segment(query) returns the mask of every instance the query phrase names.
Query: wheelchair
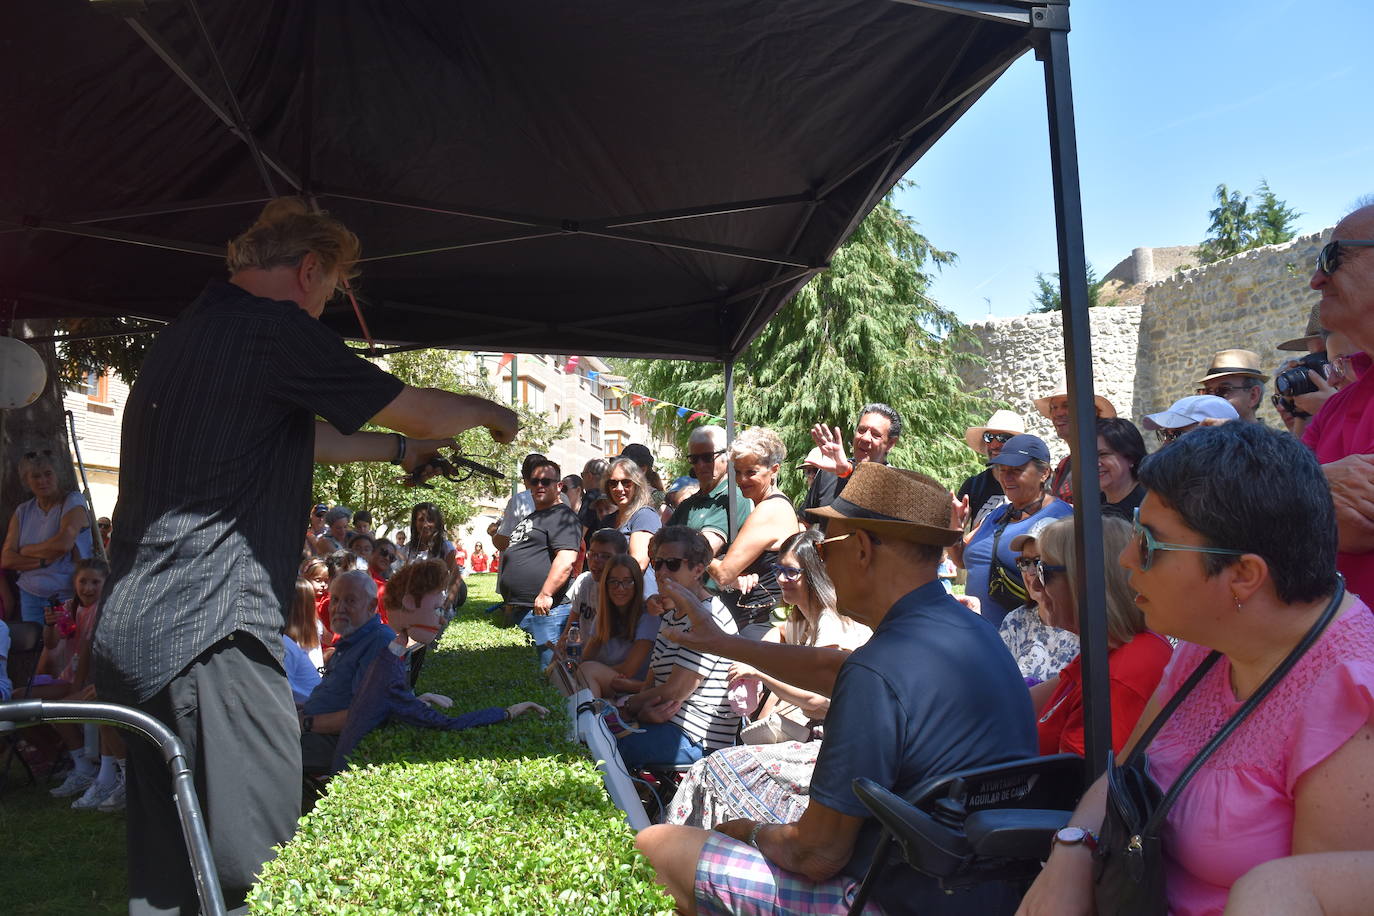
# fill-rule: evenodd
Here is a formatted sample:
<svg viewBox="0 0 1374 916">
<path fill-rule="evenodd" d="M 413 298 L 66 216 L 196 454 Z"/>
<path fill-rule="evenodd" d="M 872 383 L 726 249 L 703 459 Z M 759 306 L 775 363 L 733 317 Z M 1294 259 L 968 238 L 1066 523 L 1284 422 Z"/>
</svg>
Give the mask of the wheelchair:
<svg viewBox="0 0 1374 916">
<path fill-rule="evenodd" d="M 1020 759 L 997 765 L 969 769 L 926 780 L 903 798 L 864 778 L 853 780 L 854 793 L 884 828 L 872 861 L 848 913 L 859 915 L 889 869 L 907 867 L 933 879 L 946 894 L 988 882 L 1003 882 L 1023 895 L 1050 854 L 1054 832 L 1066 825 L 1086 787 L 1084 759 L 1072 753 Z"/>
</svg>

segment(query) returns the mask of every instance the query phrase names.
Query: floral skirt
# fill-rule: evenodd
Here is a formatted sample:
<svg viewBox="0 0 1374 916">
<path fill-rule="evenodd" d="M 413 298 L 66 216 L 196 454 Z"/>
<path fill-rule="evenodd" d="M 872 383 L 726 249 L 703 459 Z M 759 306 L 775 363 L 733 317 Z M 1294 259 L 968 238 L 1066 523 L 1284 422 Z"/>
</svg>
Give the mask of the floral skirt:
<svg viewBox="0 0 1374 916">
<path fill-rule="evenodd" d="M 799 818 L 809 804 L 809 785 L 822 742 L 818 741 L 734 746 L 714 752 L 693 765 L 681 783 L 669 807 L 665 822 L 708 828 L 732 819 L 745 818 L 768 823 L 791 823 Z"/>
</svg>

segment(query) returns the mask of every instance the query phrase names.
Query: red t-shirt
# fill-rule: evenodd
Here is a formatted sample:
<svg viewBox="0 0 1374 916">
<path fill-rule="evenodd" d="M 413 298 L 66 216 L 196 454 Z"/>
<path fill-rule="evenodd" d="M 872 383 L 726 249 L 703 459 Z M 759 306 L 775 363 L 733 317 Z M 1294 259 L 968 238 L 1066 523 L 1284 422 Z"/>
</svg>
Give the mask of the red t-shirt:
<svg viewBox="0 0 1374 916">
<path fill-rule="evenodd" d="M 474 555 L 472 559 L 472 567 L 474 572 L 479 573 L 483 573 L 487 571 L 488 562 L 485 554 Z"/>
<path fill-rule="evenodd" d="M 1108 655 L 1113 749 L 1119 752 L 1129 738 L 1161 678 L 1172 653 L 1172 645 L 1165 639 L 1149 630 L 1139 634 L 1130 642 L 1111 650 Z M 1040 754 L 1073 753 L 1084 754 L 1085 744 L 1080 654 L 1059 673 L 1059 686 L 1046 705 L 1037 724 Z"/>
<path fill-rule="evenodd" d="M 457 566 L 466 567 L 468 558 L 468 554 L 462 547 L 457 547 L 455 553 L 455 563 Z"/>
<path fill-rule="evenodd" d="M 382 623 L 389 626 L 389 621 L 385 607 L 384 598 L 387 581 L 373 574 L 369 570 L 369 574 L 372 577 L 377 588 L 377 612 L 381 619 Z"/>
<path fill-rule="evenodd" d="M 1348 456 L 1374 454 L 1374 376 L 1369 355 L 1357 354 L 1352 361 L 1363 376 L 1328 399 L 1317 414 L 1309 423 L 1302 438 L 1321 464 L 1329 464 Z M 1367 603 L 1374 605 L 1374 553 L 1359 554 L 1342 552 L 1337 554 L 1337 567 L 1346 578 L 1349 591 L 1363 597 Z"/>
</svg>

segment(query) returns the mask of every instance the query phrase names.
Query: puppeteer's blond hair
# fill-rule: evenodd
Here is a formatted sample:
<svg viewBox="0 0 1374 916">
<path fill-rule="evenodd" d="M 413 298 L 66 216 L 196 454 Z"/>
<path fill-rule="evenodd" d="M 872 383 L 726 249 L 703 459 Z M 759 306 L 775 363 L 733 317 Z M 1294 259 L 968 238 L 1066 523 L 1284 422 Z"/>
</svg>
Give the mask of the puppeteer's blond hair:
<svg viewBox="0 0 1374 916">
<path fill-rule="evenodd" d="M 357 275 L 356 265 L 360 255 L 360 239 L 340 222 L 322 211 L 312 211 L 303 199 L 296 197 L 281 197 L 268 202 L 253 225 L 227 244 L 226 262 L 231 272 L 249 269 L 267 270 L 282 266 L 296 266 L 307 253 L 315 253 L 325 271 L 338 269 L 341 278 L 350 278 Z"/>
</svg>

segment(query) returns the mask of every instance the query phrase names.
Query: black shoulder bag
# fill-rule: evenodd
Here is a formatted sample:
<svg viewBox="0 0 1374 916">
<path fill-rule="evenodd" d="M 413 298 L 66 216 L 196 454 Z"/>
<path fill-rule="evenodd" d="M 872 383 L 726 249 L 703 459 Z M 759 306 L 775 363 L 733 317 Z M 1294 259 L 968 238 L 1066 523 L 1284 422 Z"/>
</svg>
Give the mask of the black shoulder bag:
<svg viewBox="0 0 1374 916">
<path fill-rule="evenodd" d="M 1345 594 L 1344 580 L 1338 577 L 1337 589 L 1326 608 L 1301 641 L 1263 683 L 1186 766 L 1166 794 L 1149 775 L 1145 750 L 1155 735 L 1222 654 L 1215 651 L 1207 656 L 1155 719 L 1122 766 L 1110 761 L 1106 772 L 1108 789 L 1105 816 L 1097 849 L 1094 853 L 1095 899 L 1098 912 L 1124 916 L 1164 916 L 1168 910 L 1160 832 L 1170 810 L 1192 777 L 1309 649 L 1334 616 Z"/>
<path fill-rule="evenodd" d="M 995 523 L 988 590 L 988 597 L 1006 613 L 1024 605 L 1028 599 L 1028 593 L 1020 573 L 1016 568 L 1008 566 L 1000 560 L 998 553 L 1001 538 L 1012 522 L 1008 517 L 1013 510 L 1009 502 L 1002 517 Z"/>
</svg>

